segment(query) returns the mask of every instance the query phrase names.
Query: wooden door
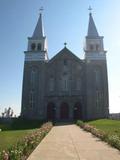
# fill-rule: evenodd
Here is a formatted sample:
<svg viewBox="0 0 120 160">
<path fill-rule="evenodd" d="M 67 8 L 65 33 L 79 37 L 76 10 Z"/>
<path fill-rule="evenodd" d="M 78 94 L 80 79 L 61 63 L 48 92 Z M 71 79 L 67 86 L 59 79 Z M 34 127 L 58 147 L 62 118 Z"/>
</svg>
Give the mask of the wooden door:
<svg viewBox="0 0 120 160">
<path fill-rule="evenodd" d="M 60 109 L 60 116 L 62 120 L 65 120 L 69 118 L 69 107 L 67 103 L 62 103 Z"/>
<path fill-rule="evenodd" d="M 54 103 L 49 103 L 47 106 L 47 120 L 54 120 L 55 118 L 55 107 Z"/>
<path fill-rule="evenodd" d="M 74 120 L 81 119 L 82 118 L 81 105 L 80 103 L 76 103 L 74 106 L 73 111 L 73 116 Z"/>
</svg>

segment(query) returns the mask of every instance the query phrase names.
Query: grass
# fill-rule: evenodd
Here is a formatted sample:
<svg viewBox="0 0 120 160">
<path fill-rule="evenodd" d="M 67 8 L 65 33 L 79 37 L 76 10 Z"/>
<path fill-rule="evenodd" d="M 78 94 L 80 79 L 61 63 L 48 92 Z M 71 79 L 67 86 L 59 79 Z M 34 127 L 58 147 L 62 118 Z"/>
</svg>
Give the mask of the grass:
<svg viewBox="0 0 120 160">
<path fill-rule="evenodd" d="M 16 144 L 16 143 L 27 135 L 34 131 L 34 129 L 30 129 L 32 130 L 22 130 L 8 131 L 4 131 L 0 132 L 0 151 L 4 150 L 13 145 Z"/>
<path fill-rule="evenodd" d="M 44 123 L 39 129 L 36 129 L 23 138 L 21 139 L 20 137 L 20 141 L 15 144 L 17 145 L 12 145 L 11 147 L 9 146 L 6 151 L 0 152 L 0 159 L 2 160 L 2 159 L 6 160 L 10 159 L 8 160 L 23 160 L 27 159 L 27 158 L 32 152 L 41 141 L 48 133 L 51 129 L 53 125 L 52 126 L 52 122 L 48 122 Z M 10 132 L 9 130 L 8 132 Z"/>
<path fill-rule="evenodd" d="M 11 146 L 15 144 L 16 144 L 16 142 L 20 140 L 25 137 L 25 136 L 29 134 L 37 128 L 40 128 L 43 123 L 39 120 L 28 120 L 16 118 L 16 119 L 13 120 L 12 123 L 2 123 L 1 121 L 0 126 L 0 127 L 2 130 L 0 133 L 0 151 L 4 149 L 6 149 Z"/>
<path fill-rule="evenodd" d="M 89 124 L 96 127 L 96 128 L 101 130 L 105 132 L 110 135 L 115 135 L 115 134 L 119 136 L 120 138 L 120 121 L 118 120 L 103 119 L 99 119 L 101 120 L 97 120 L 88 122 L 88 124 Z"/>
</svg>

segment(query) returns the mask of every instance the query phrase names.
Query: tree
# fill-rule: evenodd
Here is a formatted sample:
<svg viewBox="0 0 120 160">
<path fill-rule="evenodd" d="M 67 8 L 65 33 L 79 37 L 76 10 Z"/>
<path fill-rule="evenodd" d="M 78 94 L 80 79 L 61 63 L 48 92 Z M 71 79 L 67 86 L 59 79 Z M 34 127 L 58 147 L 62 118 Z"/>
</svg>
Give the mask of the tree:
<svg viewBox="0 0 120 160">
<path fill-rule="evenodd" d="M 5 108 L 3 114 L 2 112 L 2 117 L 6 118 L 10 118 L 14 116 L 13 115 L 14 113 L 12 108 L 10 107 L 7 108 L 9 109 Z"/>
</svg>

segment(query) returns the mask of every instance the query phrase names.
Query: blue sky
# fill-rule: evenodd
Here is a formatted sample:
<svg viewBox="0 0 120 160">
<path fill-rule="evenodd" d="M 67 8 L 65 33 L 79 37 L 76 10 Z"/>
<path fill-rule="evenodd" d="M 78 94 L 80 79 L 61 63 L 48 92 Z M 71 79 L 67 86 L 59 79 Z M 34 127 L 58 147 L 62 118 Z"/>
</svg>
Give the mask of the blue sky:
<svg viewBox="0 0 120 160">
<path fill-rule="evenodd" d="M 31 36 L 34 30 L 39 14 L 39 9 L 42 5 L 44 8 L 44 16 L 43 14 L 44 21 L 45 33 L 47 37 L 48 41 L 48 50 L 49 58 L 53 57 L 57 52 L 63 48 L 65 40 L 68 44 L 67 47 L 80 58 L 84 58 L 83 46 L 84 48 L 84 40 L 87 33 L 88 21 L 88 8 L 90 4 L 93 9 L 93 17 L 97 27 L 99 34 L 104 37 L 104 45 L 107 52 L 108 50 L 107 57 L 109 84 L 110 108 L 110 112 L 120 112 L 120 1 L 118 0 L 78 0 L 0 0 L 0 112 L 2 112 L 5 107 L 11 106 L 14 110 L 17 115 L 20 113 L 21 105 L 22 81 L 23 76 L 24 54 L 23 52 L 27 49 L 27 37 Z"/>
</svg>

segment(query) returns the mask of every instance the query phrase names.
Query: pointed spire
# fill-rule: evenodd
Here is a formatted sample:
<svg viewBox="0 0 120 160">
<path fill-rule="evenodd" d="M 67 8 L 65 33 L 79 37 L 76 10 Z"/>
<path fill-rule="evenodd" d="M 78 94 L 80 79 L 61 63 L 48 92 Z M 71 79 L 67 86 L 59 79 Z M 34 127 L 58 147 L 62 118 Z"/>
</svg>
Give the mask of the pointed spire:
<svg viewBox="0 0 120 160">
<path fill-rule="evenodd" d="M 33 34 L 32 38 L 37 38 L 38 39 L 42 37 L 44 37 L 44 30 L 42 22 L 42 14 L 41 12 L 36 26 Z"/>
<path fill-rule="evenodd" d="M 89 17 L 89 21 L 88 32 L 87 36 L 90 37 L 98 37 L 99 35 L 94 22 L 91 11 L 90 10 Z"/>
</svg>

